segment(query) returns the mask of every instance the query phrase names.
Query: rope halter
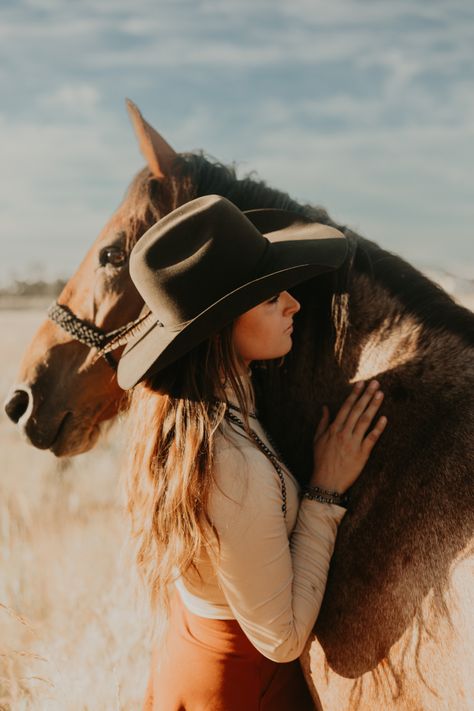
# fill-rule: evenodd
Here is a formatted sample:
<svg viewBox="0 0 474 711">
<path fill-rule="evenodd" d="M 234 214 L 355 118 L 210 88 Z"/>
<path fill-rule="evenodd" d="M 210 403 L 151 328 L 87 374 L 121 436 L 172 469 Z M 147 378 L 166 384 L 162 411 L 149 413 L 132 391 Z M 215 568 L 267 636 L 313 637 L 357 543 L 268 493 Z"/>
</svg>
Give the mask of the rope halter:
<svg viewBox="0 0 474 711">
<path fill-rule="evenodd" d="M 102 356 L 113 370 L 117 370 L 117 363 L 112 356 L 110 351 L 126 343 L 125 334 L 129 337 L 143 321 L 149 317 L 149 313 L 112 331 L 106 332 L 93 324 L 88 323 L 78 317 L 66 306 L 54 302 L 49 308 L 47 314 L 48 318 L 77 340 L 90 348 L 98 348 L 98 353 L 94 361 L 95 362 Z"/>
</svg>

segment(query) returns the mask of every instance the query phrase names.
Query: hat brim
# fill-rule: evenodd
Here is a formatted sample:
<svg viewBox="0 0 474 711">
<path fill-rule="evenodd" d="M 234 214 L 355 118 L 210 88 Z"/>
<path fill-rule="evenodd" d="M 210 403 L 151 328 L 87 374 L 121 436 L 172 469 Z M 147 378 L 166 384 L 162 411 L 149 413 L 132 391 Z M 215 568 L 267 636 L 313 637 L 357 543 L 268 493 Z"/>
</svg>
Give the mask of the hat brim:
<svg viewBox="0 0 474 711">
<path fill-rule="evenodd" d="M 120 387 L 124 389 L 131 388 L 144 378 L 151 376 L 172 363 L 231 322 L 240 315 L 279 292 L 322 273 L 336 269 L 343 263 L 347 252 L 347 244 L 340 232 L 338 238 L 331 232 L 332 228 L 321 225 L 326 230 L 314 240 L 315 226 L 313 223 L 313 238 L 306 237 L 311 231 L 306 230 L 307 225 L 302 224 L 301 236 L 297 237 L 299 230 L 293 228 L 291 235 L 295 241 L 288 239 L 288 235 L 275 235 L 276 243 L 271 243 L 265 254 L 259 270 L 262 275 L 250 280 L 211 305 L 192 320 L 178 326 L 171 327 L 163 326 L 157 321 L 147 324 L 142 332 L 135 333 L 133 338 L 127 345 L 118 364 L 117 376 Z M 272 241 L 273 234 L 266 234 L 267 238 Z M 314 245 L 317 240 L 319 249 Z"/>
</svg>

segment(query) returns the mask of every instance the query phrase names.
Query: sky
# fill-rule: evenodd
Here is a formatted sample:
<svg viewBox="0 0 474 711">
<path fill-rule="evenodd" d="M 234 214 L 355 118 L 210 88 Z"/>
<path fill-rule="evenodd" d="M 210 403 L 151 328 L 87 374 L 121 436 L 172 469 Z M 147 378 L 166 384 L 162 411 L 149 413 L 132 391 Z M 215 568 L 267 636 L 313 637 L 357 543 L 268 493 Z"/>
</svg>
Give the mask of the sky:
<svg viewBox="0 0 474 711">
<path fill-rule="evenodd" d="M 53 278 L 71 275 L 95 237 L 119 204 L 133 175 L 144 165 L 125 107 L 125 97 L 131 98 L 177 152 L 200 149 L 225 163 L 236 163 L 240 177 L 254 170 L 260 179 L 302 201 L 324 206 L 333 218 L 418 265 L 441 268 L 474 279 L 474 2 L 467 0 L 172 0 L 0 0 L 0 237 L 1 243 L 0 286 L 16 278 Z"/>
</svg>

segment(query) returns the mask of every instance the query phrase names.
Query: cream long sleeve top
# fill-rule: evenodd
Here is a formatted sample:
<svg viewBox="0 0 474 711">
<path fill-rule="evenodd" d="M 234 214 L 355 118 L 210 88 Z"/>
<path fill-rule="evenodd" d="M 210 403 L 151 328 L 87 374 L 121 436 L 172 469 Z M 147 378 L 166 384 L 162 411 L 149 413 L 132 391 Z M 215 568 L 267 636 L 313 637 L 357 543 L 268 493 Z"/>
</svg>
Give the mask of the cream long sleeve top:
<svg viewBox="0 0 474 711">
<path fill-rule="evenodd" d="M 300 500 L 298 482 L 283 465 L 286 488 L 287 509 L 286 518 L 282 511 L 282 492 L 280 478 L 271 463 L 254 442 L 225 420 L 216 434 L 214 475 L 215 481 L 209 504 L 209 515 L 219 535 L 220 551 L 202 550 L 194 570 L 189 571 L 177 580 L 176 586 L 186 607 L 195 614 L 213 619 L 236 619 L 251 642 L 263 655 L 277 662 L 287 662 L 299 657 L 315 623 L 324 593 L 329 565 L 335 542 L 338 526 L 345 513 L 345 508 L 306 499 Z M 270 444 L 259 422 L 252 418 L 251 426 L 266 444 Z"/>
</svg>

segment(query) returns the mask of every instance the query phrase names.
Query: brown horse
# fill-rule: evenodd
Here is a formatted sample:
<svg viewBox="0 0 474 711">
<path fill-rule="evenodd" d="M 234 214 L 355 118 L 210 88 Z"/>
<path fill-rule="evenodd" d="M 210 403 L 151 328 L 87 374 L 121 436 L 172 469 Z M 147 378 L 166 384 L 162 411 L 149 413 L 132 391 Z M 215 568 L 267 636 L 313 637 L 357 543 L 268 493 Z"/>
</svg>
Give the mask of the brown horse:
<svg viewBox="0 0 474 711">
<path fill-rule="evenodd" d="M 305 481 L 309 468 L 310 439 L 324 401 L 335 411 L 354 379 L 378 377 L 385 393 L 384 410 L 390 423 L 351 495 L 352 505 L 340 528 L 326 593 L 316 629 L 301 660 L 308 682 L 327 711 L 396 709 L 402 711 L 462 711 L 472 708 L 473 626 L 469 579 L 472 563 L 473 508 L 471 501 L 471 474 L 474 457 L 473 429 L 474 317 L 408 264 L 331 221 L 324 210 L 296 204 L 289 197 L 251 179 L 237 180 L 234 171 L 197 155 L 176 154 L 131 104 L 132 119 L 149 166 L 135 177 L 122 204 L 60 296 L 59 303 L 66 307 L 41 326 L 22 360 L 19 382 L 5 408 L 35 446 L 51 449 L 57 455 L 75 454 L 94 446 L 101 424 L 115 415 L 122 399 L 111 366 L 103 360 L 93 363 L 95 350 L 89 346 L 106 342 L 105 332 L 113 331 L 137 317 L 142 304 L 127 274 L 127 255 L 134 242 L 160 216 L 193 197 L 211 192 L 225 195 L 243 209 L 269 206 L 297 210 L 311 219 L 344 229 L 351 244 L 351 259 L 338 274 L 318 278 L 294 290 L 302 305 L 294 335 L 294 347 L 283 367 L 256 371 L 259 407 L 265 423 L 298 477 Z"/>
</svg>

